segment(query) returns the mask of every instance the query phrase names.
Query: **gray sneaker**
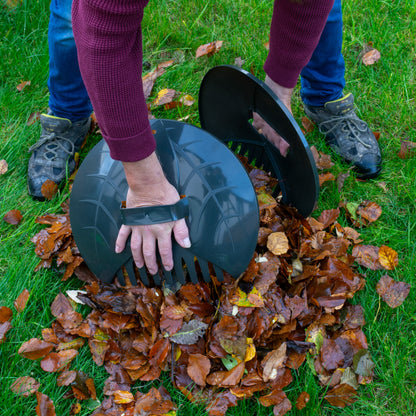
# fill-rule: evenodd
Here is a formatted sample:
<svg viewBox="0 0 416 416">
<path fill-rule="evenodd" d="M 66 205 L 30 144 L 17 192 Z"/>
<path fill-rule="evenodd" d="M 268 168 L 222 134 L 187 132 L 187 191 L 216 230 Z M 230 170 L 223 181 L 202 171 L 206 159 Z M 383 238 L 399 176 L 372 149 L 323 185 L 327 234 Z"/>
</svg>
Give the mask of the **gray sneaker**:
<svg viewBox="0 0 416 416">
<path fill-rule="evenodd" d="M 354 96 L 350 93 L 338 100 L 328 102 L 322 107 L 304 106 L 305 112 L 310 119 L 317 124 L 321 133 L 325 135 L 327 141 L 331 148 L 347 162 L 353 165 L 357 172 L 357 177 L 361 179 L 369 179 L 378 176 L 381 170 L 381 155 L 377 140 L 367 124 L 357 116 L 354 110 Z"/>
<path fill-rule="evenodd" d="M 75 153 L 79 151 L 83 144 L 90 127 L 91 121 L 90 117 L 72 123 L 69 119 L 57 117 L 52 114 L 42 114 L 40 120 L 42 128 L 40 138 L 38 142 L 29 148 L 29 152 L 32 152 L 28 166 L 28 174 L 27 181 L 29 194 L 34 198 L 40 200 L 44 200 L 41 190 L 43 183 L 49 179 L 59 185 L 63 180 L 75 170 L 76 164 L 74 157 Z"/>
</svg>

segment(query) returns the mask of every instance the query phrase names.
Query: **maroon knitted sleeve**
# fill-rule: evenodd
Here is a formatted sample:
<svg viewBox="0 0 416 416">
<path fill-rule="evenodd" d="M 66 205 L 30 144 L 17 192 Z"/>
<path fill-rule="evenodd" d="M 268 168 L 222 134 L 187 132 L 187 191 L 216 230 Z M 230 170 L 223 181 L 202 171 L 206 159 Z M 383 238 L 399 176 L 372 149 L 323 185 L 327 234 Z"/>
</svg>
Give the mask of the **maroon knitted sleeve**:
<svg viewBox="0 0 416 416">
<path fill-rule="evenodd" d="M 148 113 L 142 86 L 142 48 L 141 25 L 143 10 L 149 0 L 73 0 L 73 31 L 77 47 L 80 70 L 104 138 L 108 144 L 113 159 L 129 162 L 137 161 L 148 157 L 156 147 L 148 119 Z"/>
<path fill-rule="evenodd" d="M 334 3 L 334 0 L 275 0 L 270 35 L 270 44 L 269 53 L 264 66 L 264 70 L 271 79 L 286 88 L 293 88 L 296 84 L 300 73 L 303 68 L 309 61 L 322 33 L 328 16 Z"/>
</svg>

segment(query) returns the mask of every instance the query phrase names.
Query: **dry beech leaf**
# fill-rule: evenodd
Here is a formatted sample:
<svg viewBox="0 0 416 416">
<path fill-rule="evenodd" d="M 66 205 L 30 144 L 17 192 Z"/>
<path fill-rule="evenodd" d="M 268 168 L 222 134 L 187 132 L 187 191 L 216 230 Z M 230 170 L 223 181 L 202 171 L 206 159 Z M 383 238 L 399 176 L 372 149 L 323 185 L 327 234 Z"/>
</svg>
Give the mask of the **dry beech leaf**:
<svg viewBox="0 0 416 416">
<path fill-rule="evenodd" d="M 54 197 L 58 190 L 58 185 L 53 181 L 49 179 L 42 184 L 41 191 L 42 195 L 48 200 L 50 200 Z"/>
<path fill-rule="evenodd" d="M 31 81 L 23 81 L 16 86 L 16 87 L 19 92 L 21 92 L 26 86 L 30 86 L 31 85 Z"/>
<path fill-rule="evenodd" d="M 390 247 L 384 245 L 380 247 L 379 252 L 379 257 L 378 259 L 383 268 L 387 270 L 393 270 L 398 264 L 398 253 Z"/>
<path fill-rule="evenodd" d="M 189 359 L 189 363 L 187 367 L 187 372 L 189 376 L 196 384 L 200 386 L 205 387 L 206 383 L 206 378 L 210 371 L 211 367 L 211 363 L 208 357 L 201 354 L 190 354 Z"/>
<path fill-rule="evenodd" d="M 296 401 L 296 408 L 299 410 L 301 410 L 306 407 L 306 406 L 310 399 L 310 395 L 306 392 L 304 390 L 298 397 Z"/>
<path fill-rule="evenodd" d="M 292 409 L 292 405 L 289 399 L 287 398 L 286 397 L 283 401 L 275 405 L 273 409 L 273 415 L 276 416 L 281 416 L 285 415 Z"/>
<path fill-rule="evenodd" d="M 2 159 L 0 161 L 0 175 L 2 175 L 6 173 L 7 173 L 8 169 L 8 164 L 6 160 Z"/>
<path fill-rule="evenodd" d="M 9 308 L 5 306 L 1 306 L 0 309 L 0 324 L 10 321 L 13 315 L 13 311 Z"/>
<path fill-rule="evenodd" d="M 313 131 L 315 129 L 315 125 L 308 117 L 304 116 L 303 116 L 301 120 L 302 125 L 305 132 L 305 133 L 309 133 Z"/>
<path fill-rule="evenodd" d="M 6 334 L 11 328 L 12 327 L 10 322 L 8 321 L 5 322 L 0 324 L 0 344 L 4 342 L 6 338 Z"/>
<path fill-rule="evenodd" d="M 370 245 L 357 245 L 353 247 L 352 256 L 355 257 L 355 261 L 362 266 L 366 267 L 372 270 L 380 270 L 384 268 L 379 261 L 379 247 L 374 246 Z"/>
<path fill-rule="evenodd" d="M 356 214 L 360 216 L 361 218 L 365 220 L 366 225 L 375 221 L 380 217 L 382 213 L 382 209 L 381 208 L 377 203 L 370 201 L 363 201 L 358 207 L 356 211 Z"/>
<path fill-rule="evenodd" d="M 40 384 L 40 383 L 33 378 L 28 376 L 23 376 L 18 378 L 13 382 L 13 383 L 10 388 L 14 393 L 21 395 L 25 397 L 27 397 L 39 390 Z"/>
<path fill-rule="evenodd" d="M 18 351 L 18 353 L 26 358 L 33 360 L 46 356 L 54 347 L 54 345 L 50 343 L 36 338 L 32 338 L 24 343 L 22 345 Z"/>
<path fill-rule="evenodd" d="M 18 312 L 22 312 L 24 309 L 29 298 L 30 293 L 29 292 L 27 289 L 24 289 L 15 301 L 14 304 L 15 307 Z"/>
<path fill-rule="evenodd" d="M 410 158 L 415 156 L 416 152 L 416 143 L 406 140 L 402 140 L 401 143 L 401 147 L 398 153 L 398 157 L 402 159 L 405 159 Z"/>
<path fill-rule="evenodd" d="M 183 324 L 181 329 L 173 335 L 169 337 L 170 340 L 178 344 L 191 345 L 196 343 L 200 337 L 202 337 L 208 327 L 208 325 L 201 321 L 195 319 Z"/>
<path fill-rule="evenodd" d="M 214 41 L 209 43 L 202 45 L 197 48 L 196 54 L 196 58 L 198 58 L 202 56 L 210 56 L 219 51 L 223 45 L 223 41 Z"/>
<path fill-rule="evenodd" d="M 285 233 L 283 232 L 274 232 L 269 235 L 267 239 L 267 247 L 273 254 L 278 255 L 286 254 L 289 249 L 289 245 L 287 237 Z"/>
<path fill-rule="evenodd" d="M 334 164 L 331 160 L 331 156 L 319 151 L 318 151 L 315 146 L 311 146 L 311 151 L 313 156 L 318 170 L 326 170 L 331 168 Z"/>
<path fill-rule="evenodd" d="M 362 58 L 362 61 L 364 65 L 369 66 L 367 65 L 372 65 L 378 61 L 381 57 L 381 56 L 380 52 L 376 49 L 372 49 L 364 54 Z"/>
<path fill-rule="evenodd" d="M 407 297 L 410 291 L 410 284 L 400 281 L 394 281 L 389 275 L 383 275 L 379 281 L 376 286 L 376 291 L 382 298 L 391 308 L 395 308 L 401 305 Z"/>
<path fill-rule="evenodd" d="M 37 402 L 36 411 L 37 416 L 56 416 L 55 408 L 52 400 L 46 395 L 38 391 L 36 393 Z"/>
<path fill-rule="evenodd" d="M 134 397 L 132 393 L 128 391 L 126 391 L 118 390 L 114 392 L 114 402 L 118 404 L 126 404 L 130 403 L 134 401 Z"/>
<path fill-rule="evenodd" d="M 167 68 L 174 64 L 174 59 L 167 61 L 160 64 L 156 67 L 156 69 L 142 77 L 143 89 L 145 97 L 146 101 L 150 95 L 154 85 L 156 79 L 165 73 Z"/>
<path fill-rule="evenodd" d="M 31 126 L 32 125 L 41 118 L 41 113 L 39 112 L 32 112 L 29 116 L 27 121 L 26 124 L 27 126 Z"/>
<path fill-rule="evenodd" d="M 348 384 L 341 384 L 328 391 L 324 398 L 333 406 L 343 408 L 353 403 L 357 400 L 357 393 L 355 389 Z"/>
<path fill-rule="evenodd" d="M 267 382 L 275 379 L 278 374 L 278 369 L 282 367 L 287 357 L 286 353 L 287 349 L 287 345 L 285 341 L 279 348 L 272 351 L 268 353 L 265 357 L 262 362 L 263 372 L 263 381 Z"/>
<path fill-rule="evenodd" d="M 178 93 L 173 89 L 168 89 L 166 88 L 159 91 L 156 98 L 152 103 L 153 106 L 159 106 L 171 103 L 177 95 Z"/>
<path fill-rule="evenodd" d="M 14 209 L 9 211 L 4 215 L 3 220 L 8 223 L 13 225 L 17 225 L 21 222 L 22 218 L 22 214 L 21 214 L 20 210 Z"/>
<path fill-rule="evenodd" d="M 319 174 L 319 183 L 321 187 L 325 182 L 331 181 L 335 181 L 335 176 L 330 172 L 327 172 Z"/>
<path fill-rule="evenodd" d="M 48 354 L 47 356 L 43 358 L 40 364 L 42 369 L 47 372 L 56 372 L 63 371 L 68 364 L 78 355 L 78 351 L 73 349 L 66 350 L 60 351 L 56 353 L 53 352 Z"/>
</svg>

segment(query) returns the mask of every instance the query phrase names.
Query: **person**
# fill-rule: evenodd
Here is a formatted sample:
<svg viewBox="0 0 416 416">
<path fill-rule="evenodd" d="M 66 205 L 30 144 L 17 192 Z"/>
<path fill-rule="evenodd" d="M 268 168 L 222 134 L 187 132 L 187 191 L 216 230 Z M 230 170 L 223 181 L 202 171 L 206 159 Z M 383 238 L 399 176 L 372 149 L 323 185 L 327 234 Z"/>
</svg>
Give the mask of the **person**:
<svg viewBox="0 0 416 416">
<path fill-rule="evenodd" d="M 147 118 L 147 109 L 143 94 L 141 80 L 142 49 L 141 40 L 141 23 L 148 0 L 126 0 L 116 4 L 108 0 L 74 0 L 73 13 L 73 26 L 81 71 L 103 135 L 109 146 L 112 158 L 122 161 L 129 187 L 127 198 L 127 206 L 171 204 L 179 199 L 177 192 L 167 181 L 155 153 L 155 143 Z M 350 131 L 345 140 L 353 146 L 358 122 L 362 136 L 362 121 L 357 118 L 352 107 L 352 95 L 343 96 L 344 69 L 339 40 L 342 42 L 342 18 L 339 0 L 324 0 L 305 0 L 298 2 L 291 0 L 275 0 L 270 36 L 270 52 L 265 64 L 266 82 L 276 93 L 289 109 L 291 96 L 300 73 L 302 73 L 302 98 L 310 113 L 318 113 L 320 118 L 314 117 L 323 132 L 330 138 L 338 131 Z M 168 270 L 172 269 L 171 236 L 172 231 L 177 242 L 184 247 L 190 247 L 189 235 L 184 219 L 173 223 L 141 227 L 130 227 L 122 226 L 116 244 L 116 252 L 122 251 L 130 234 L 133 257 L 138 267 L 145 265 L 151 273 L 157 272 L 156 251 L 158 247 L 164 267 Z M 265 125 L 264 133 L 284 154 L 285 142 L 273 131 L 268 131 Z M 331 70 L 318 67 L 319 63 L 335 57 L 337 71 L 331 75 Z M 333 32 L 337 30 L 338 48 L 331 54 Z M 333 128 L 324 123 L 328 118 L 339 127 Z M 351 163 L 360 164 L 358 158 Z M 375 160 L 373 164 L 379 166 L 379 161 Z M 344 150 L 337 146 L 338 153 Z M 338 22 L 331 25 L 331 20 Z M 359 137 L 359 142 L 366 140 Z M 333 17 L 328 18 L 330 11 Z"/>
<path fill-rule="evenodd" d="M 317 124 L 321 132 L 325 134 L 329 146 L 348 163 L 353 165 L 359 179 L 368 179 L 377 177 L 381 170 L 381 153 L 376 138 L 366 123 L 357 116 L 354 107 L 354 98 L 351 93 L 344 95 L 345 79 L 345 62 L 342 54 L 343 24 L 341 0 L 335 0 L 320 37 L 319 41 L 307 63 L 299 57 L 297 51 L 301 50 L 300 46 L 293 44 L 289 49 L 287 37 L 287 26 L 305 25 L 308 16 L 293 13 L 295 7 L 291 1 L 276 1 L 272 19 L 270 42 L 270 50 L 264 67 L 266 74 L 266 83 L 291 111 L 291 95 L 301 73 L 301 97 L 306 115 Z M 255 126 L 261 128 L 267 137 L 275 142 L 284 155 L 287 150 L 287 144 L 256 115 L 253 119 Z"/>
<path fill-rule="evenodd" d="M 75 170 L 75 153 L 79 151 L 90 128 L 92 107 L 80 73 L 77 57 L 76 47 L 73 36 L 71 18 L 71 12 L 72 0 L 52 0 L 50 6 L 50 17 L 48 31 L 49 55 L 49 76 L 48 81 L 49 93 L 49 109 L 47 113 L 40 116 L 41 132 L 39 141 L 29 148 L 31 155 L 29 160 L 27 180 L 28 192 L 35 199 L 43 201 L 42 186 L 47 180 L 51 180 L 59 184 Z"/>
</svg>

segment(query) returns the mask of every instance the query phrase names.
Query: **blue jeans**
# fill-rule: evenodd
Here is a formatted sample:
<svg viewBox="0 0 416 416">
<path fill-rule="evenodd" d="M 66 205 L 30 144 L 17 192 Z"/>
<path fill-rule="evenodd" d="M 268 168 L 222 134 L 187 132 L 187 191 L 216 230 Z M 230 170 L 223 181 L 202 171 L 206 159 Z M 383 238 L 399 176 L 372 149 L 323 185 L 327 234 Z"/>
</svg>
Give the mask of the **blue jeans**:
<svg viewBox="0 0 416 416">
<path fill-rule="evenodd" d="M 76 48 L 72 30 L 71 15 L 72 0 L 52 0 L 50 8 L 51 11 L 48 32 L 49 52 L 49 73 L 48 86 L 50 95 L 49 98 L 49 106 L 55 116 L 67 118 L 74 122 L 90 116 L 92 112 L 92 107 L 79 70 Z"/>
<path fill-rule="evenodd" d="M 334 5 L 330 13 L 319 42 L 308 64 L 301 72 L 301 97 L 304 104 L 312 106 L 322 106 L 328 101 L 335 100 L 342 97 L 345 84 L 345 64 L 342 52 L 343 26 L 342 17 L 341 0 L 335 0 Z"/>
</svg>

